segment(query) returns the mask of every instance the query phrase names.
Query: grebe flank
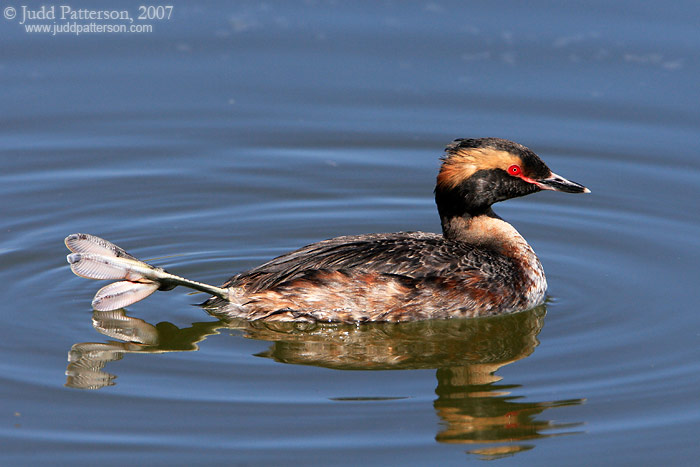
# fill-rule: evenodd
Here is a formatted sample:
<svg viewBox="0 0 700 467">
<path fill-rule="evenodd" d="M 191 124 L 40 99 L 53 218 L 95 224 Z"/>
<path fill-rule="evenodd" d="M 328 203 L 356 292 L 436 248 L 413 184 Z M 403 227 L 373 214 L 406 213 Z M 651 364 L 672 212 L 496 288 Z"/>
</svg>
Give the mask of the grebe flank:
<svg viewBox="0 0 700 467">
<path fill-rule="evenodd" d="M 437 178 L 435 198 L 442 225 L 442 234 L 418 232 L 381 233 L 339 237 L 312 244 L 278 257 L 249 271 L 235 275 L 219 287 L 188 280 L 138 260 L 121 248 L 101 238 L 86 234 L 72 234 L 65 239 L 66 246 L 73 252 L 66 257 L 74 274 L 91 279 L 119 280 L 99 289 L 92 303 L 94 309 L 104 311 L 122 308 L 145 298 L 157 290 L 169 290 L 179 285 L 212 294 L 203 305 L 215 315 L 257 320 L 338 322 L 401 321 L 494 315 L 523 311 L 544 302 L 547 285 L 543 269 L 533 250 L 517 230 L 494 213 L 491 206 L 497 202 L 545 190 L 573 193 L 590 193 L 587 188 L 553 173 L 535 153 L 520 144 L 497 138 L 457 139 L 447 146 Z"/>
</svg>

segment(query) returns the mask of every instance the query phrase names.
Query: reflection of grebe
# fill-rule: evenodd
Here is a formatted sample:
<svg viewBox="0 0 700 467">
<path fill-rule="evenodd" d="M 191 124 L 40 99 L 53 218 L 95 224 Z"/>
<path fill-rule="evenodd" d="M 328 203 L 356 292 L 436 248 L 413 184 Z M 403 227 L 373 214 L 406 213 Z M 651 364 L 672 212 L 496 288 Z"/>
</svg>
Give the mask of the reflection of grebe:
<svg viewBox="0 0 700 467">
<path fill-rule="evenodd" d="M 497 216 L 490 207 L 493 203 L 543 190 L 588 193 L 588 188 L 555 175 L 530 149 L 516 143 L 496 138 L 456 140 L 448 146 L 437 179 L 435 196 L 444 235 L 419 232 L 407 232 L 338 237 L 313 244 L 274 259 L 252 270 L 234 276 L 220 288 L 188 280 L 141 262 L 118 247 L 100 238 L 84 234 L 74 234 L 66 238 L 66 246 L 74 252 L 67 257 L 73 272 L 87 278 L 120 280 L 101 289 L 92 302 L 96 310 L 117 309 L 143 299 L 157 290 L 168 290 L 180 284 L 215 295 L 204 304 L 215 313 L 254 320 L 299 321 L 402 321 L 501 314 L 529 309 L 543 302 L 546 286 L 545 276 L 538 258 L 523 237 L 509 224 Z"/>
<path fill-rule="evenodd" d="M 128 316 L 124 310 L 93 312 L 92 323 L 96 330 L 111 339 L 103 343 L 94 342 L 76 343 L 69 353 L 66 386 L 82 389 L 97 389 L 116 384 L 117 375 L 123 371 L 116 362 L 132 353 L 153 354 L 196 350 L 208 336 L 219 334 L 241 336 L 271 343 L 268 349 L 255 355 L 287 364 L 316 366 L 341 370 L 364 370 L 366 379 L 370 370 L 437 369 L 434 407 L 440 421 L 435 438 L 438 442 L 471 445 L 468 452 L 490 459 L 501 457 L 532 448 L 534 444 L 521 444 L 525 441 L 576 433 L 570 429 L 581 423 L 564 423 L 547 412 L 552 408 L 580 405 L 583 399 L 553 400 L 534 400 L 522 396 L 520 385 L 511 381 L 503 384 L 494 372 L 531 354 L 539 344 L 537 336 L 543 325 L 546 311 L 543 305 L 521 313 L 477 319 L 428 320 L 399 323 L 376 322 L 363 324 L 276 322 L 239 319 L 195 323 L 182 329 L 167 321 L 153 325 L 140 319 Z M 370 401 L 411 399 L 400 386 L 392 392 L 369 385 L 367 393 L 340 393 L 330 399 L 336 403 L 360 404 Z M 428 420 L 429 430 L 434 426 L 433 420 Z"/>
</svg>

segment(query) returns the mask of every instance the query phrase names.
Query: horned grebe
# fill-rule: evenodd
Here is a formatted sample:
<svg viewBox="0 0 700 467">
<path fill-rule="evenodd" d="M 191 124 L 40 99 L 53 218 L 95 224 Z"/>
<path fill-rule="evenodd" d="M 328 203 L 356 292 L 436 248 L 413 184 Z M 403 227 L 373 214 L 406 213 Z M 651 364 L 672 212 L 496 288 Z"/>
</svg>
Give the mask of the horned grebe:
<svg viewBox="0 0 700 467">
<path fill-rule="evenodd" d="M 157 290 L 169 290 L 180 285 L 213 294 L 203 305 L 213 314 L 255 320 L 345 322 L 422 320 L 426 319 L 496 315 L 526 310 L 543 303 L 547 286 L 543 268 L 533 250 L 516 229 L 496 215 L 490 206 L 497 202 L 544 190 L 589 194 L 588 188 L 554 174 L 535 153 L 520 144 L 498 138 L 458 139 L 448 145 L 437 179 L 435 197 L 443 233 L 405 232 L 343 236 L 315 243 L 276 258 L 249 271 L 235 275 L 219 288 L 180 277 L 140 261 L 112 243 L 89 234 L 71 234 L 64 242 L 73 253 L 66 257 L 74 273 L 85 278 L 120 280 L 99 289 L 92 303 L 94 309 L 104 311 L 122 308 L 145 298 Z"/>
</svg>

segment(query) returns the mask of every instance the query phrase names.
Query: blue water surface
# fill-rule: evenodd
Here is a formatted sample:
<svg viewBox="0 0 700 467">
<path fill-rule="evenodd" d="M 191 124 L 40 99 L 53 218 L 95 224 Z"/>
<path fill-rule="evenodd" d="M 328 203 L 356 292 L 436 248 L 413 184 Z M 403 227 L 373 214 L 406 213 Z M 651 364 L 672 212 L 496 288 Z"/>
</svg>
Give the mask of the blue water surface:
<svg viewBox="0 0 700 467">
<path fill-rule="evenodd" d="M 700 420 L 700 333 L 698 267 L 700 261 L 698 91 L 700 35 L 697 2 L 488 2 L 174 1 L 171 19 L 134 21 L 152 26 L 151 33 L 29 33 L 19 19 L 0 18 L 0 200 L 0 281 L 2 285 L 0 385 L 0 461 L 3 465 L 230 464 L 263 465 L 456 465 L 486 459 L 517 465 L 693 465 L 699 454 L 696 428 Z M 290 249 L 338 235 L 407 230 L 440 231 L 431 191 L 442 150 L 455 137 L 509 138 L 535 150 L 555 172 L 589 186 L 591 196 L 542 193 L 495 206 L 529 241 L 545 266 L 550 287 L 546 306 L 512 316 L 481 320 L 351 326 L 271 326 L 242 322 L 222 323 L 194 305 L 206 299 L 177 288 L 113 314 L 92 313 L 90 301 L 100 284 L 73 276 L 65 260 L 64 236 L 84 231 L 110 239 L 135 255 L 187 277 L 214 284 Z M 138 2 L 115 1 L 107 8 L 139 14 Z M 92 2 L 75 2 L 73 9 L 96 9 Z M 48 25 L 70 23 L 59 19 L 26 23 Z"/>
</svg>

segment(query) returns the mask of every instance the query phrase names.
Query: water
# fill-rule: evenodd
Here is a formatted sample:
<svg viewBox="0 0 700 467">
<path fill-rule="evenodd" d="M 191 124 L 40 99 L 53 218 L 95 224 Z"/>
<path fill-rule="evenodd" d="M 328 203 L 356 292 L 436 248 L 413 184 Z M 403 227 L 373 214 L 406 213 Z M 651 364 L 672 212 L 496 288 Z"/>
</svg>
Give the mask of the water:
<svg viewBox="0 0 700 467">
<path fill-rule="evenodd" d="M 92 34 L 51 36 L 26 33 L 16 21 L 2 19 L 0 149 L 2 328 L 1 396 L 0 459 L 4 465 L 125 463 L 294 464 L 456 464 L 488 458 L 514 464 L 692 464 L 698 455 L 700 325 L 697 263 L 700 259 L 698 100 L 698 6 L 693 2 L 598 2 L 580 6 L 542 2 L 469 5 L 441 1 L 424 3 L 246 2 L 175 2 L 171 20 L 156 22 L 150 34 Z M 214 284 L 290 249 L 335 235 L 404 230 L 440 231 L 431 195 L 441 149 L 455 137 L 499 136 L 521 142 L 539 153 L 555 172 L 589 186 L 591 196 L 542 193 L 496 205 L 496 211 L 518 228 L 541 257 L 550 285 L 546 307 L 497 319 L 359 326 L 271 326 L 241 322 L 225 325 L 192 305 L 206 298 L 179 290 L 158 294 L 122 313 L 92 314 L 90 300 L 100 284 L 75 277 L 68 269 L 62 238 L 73 232 L 95 233 L 184 276 Z M 114 8 L 137 12 L 137 4 L 114 2 Z"/>
</svg>

